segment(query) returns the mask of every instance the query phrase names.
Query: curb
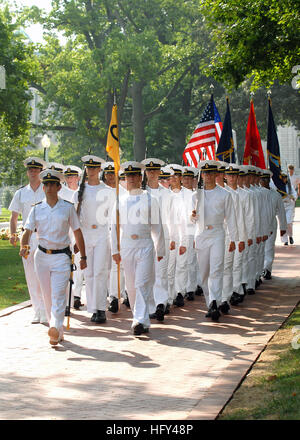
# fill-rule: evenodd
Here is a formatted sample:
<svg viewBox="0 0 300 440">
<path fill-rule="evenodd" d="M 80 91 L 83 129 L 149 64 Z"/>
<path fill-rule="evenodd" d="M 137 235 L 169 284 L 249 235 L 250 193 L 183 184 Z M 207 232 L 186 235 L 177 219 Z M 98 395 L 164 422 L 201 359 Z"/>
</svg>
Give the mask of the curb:
<svg viewBox="0 0 300 440">
<path fill-rule="evenodd" d="M 0 318 L 4 316 L 7 316 L 17 311 L 31 306 L 31 300 L 29 300 L 18 304 L 1 310 L 0 313 Z"/>
</svg>

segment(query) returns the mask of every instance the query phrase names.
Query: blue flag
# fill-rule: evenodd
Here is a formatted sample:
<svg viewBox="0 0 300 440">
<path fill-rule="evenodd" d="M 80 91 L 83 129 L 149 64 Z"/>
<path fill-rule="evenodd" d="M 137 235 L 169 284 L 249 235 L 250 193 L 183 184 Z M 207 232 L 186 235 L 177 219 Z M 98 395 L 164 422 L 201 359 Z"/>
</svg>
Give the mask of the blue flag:
<svg viewBox="0 0 300 440">
<path fill-rule="evenodd" d="M 223 127 L 217 150 L 216 156 L 217 160 L 218 160 L 230 163 L 235 163 L 235 155 L 233 139 L 232 131 L 231 118 L 230 110 L 229 105 L 229 101 L 227 98 L 227 108 L 224 120 Z"/>
<path fill-rule="evenodd" d="M 281 175 L 280 147 L 279 146 L 278 138 L 275 125 L 271 107 L 271 100 L 269 99 L 268 124 L 267 146 L 267 150 L 269 165 L 269 167 L 273 174 L 272 179 L 277 188 L 277 190 L 282 196 L 286 195 L 286 186 L 283 182 Z"/>
</svg>

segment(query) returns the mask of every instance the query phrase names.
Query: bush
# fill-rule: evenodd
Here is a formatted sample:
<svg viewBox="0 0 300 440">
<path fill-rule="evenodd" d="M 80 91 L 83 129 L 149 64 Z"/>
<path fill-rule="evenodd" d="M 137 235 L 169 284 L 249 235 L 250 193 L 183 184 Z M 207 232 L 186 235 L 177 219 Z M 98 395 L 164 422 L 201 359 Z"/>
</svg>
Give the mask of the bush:
<svg viewBox="0 0 300 440">
<path fill-rule="evenodd" d="M 13 193 L 13 192 L 8 189 L 7 188 L 4 192 L 3 197 L 3 205 L 7 210 L 9 206 L 14 194 Z"/>
</svg>

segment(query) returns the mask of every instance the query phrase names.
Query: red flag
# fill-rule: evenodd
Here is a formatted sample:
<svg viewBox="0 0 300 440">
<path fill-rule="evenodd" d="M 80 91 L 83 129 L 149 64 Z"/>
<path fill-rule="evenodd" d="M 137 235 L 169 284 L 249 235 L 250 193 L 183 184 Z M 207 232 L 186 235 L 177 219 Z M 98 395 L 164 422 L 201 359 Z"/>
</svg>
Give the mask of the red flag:
<svg viewBox="0 0 300 440">
<path fill-rule="evenodd" d="M 243 164 L 247 165 L 250 164 L 258 167 L 264 169 L 266 168 L 265 161 L 260 138 L 259 132 L 257 127 L 255 114 L 253 102 L 251 98 L 250 106 L 250 110 L 247 127 L 246 134 L 246 140 L 244 153 Z"/>
</svg>

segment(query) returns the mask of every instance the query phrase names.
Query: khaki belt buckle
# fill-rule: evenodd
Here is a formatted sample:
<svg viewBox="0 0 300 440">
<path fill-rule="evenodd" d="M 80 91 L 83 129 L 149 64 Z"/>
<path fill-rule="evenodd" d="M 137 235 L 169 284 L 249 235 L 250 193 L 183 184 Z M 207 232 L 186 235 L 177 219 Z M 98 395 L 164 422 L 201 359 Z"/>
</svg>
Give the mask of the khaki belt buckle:
<svg viewBox="0 0 300 440">
<path fill-rule="evenodd" d="M 52 250 L 48 250 L 47 248 L 46 253 L 48 254 L 52 254 Z"/>
<path fill-rule="evenodd" d="M 131 235 L 131 238 L 134 240 L 138 239 L 140 237 L 136 234 L 132 234 L 134 235 Z"/>
</svg>

